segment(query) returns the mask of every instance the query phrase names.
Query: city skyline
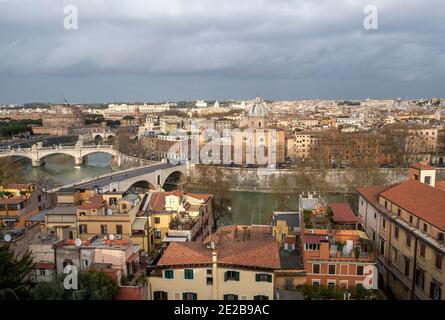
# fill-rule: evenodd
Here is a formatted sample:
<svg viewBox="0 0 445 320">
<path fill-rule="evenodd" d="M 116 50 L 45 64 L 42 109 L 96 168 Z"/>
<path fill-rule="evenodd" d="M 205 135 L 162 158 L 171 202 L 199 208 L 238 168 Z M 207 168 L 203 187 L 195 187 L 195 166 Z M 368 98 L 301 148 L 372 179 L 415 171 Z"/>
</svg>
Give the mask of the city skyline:
<svg viewBox="0 0 445 320">
<path fill-rule="evenodd" d="M 156 101 L 248 99 L 259 93 L 264 97 L 273 100 L 330 99 L 391 99 L 399 96 L 403 99 L 441 97 L 441 81 L 445 68 L 444 44 L 439 41 L 444 28 L 440 21 L 445 9 L 436 1 L 419 2 L 413 1 L 373 1 L 372 5 L 378 9 L 378 29 L 365 30 L 363 23 L 367 15 L 364 11 L 368 1 L 344 1 L 334 4 L 327 1 L 277 1 L 225 2 L 135 1 L 73 1 L 60 3 L 6 0 L 0 2 L 0 103 L 59 102 L 67 101 L 76 103 L 122 101 Z M 78 30 L 64 29 L 64 7 L 74 5 L 78 11 Z"/>
</svg>

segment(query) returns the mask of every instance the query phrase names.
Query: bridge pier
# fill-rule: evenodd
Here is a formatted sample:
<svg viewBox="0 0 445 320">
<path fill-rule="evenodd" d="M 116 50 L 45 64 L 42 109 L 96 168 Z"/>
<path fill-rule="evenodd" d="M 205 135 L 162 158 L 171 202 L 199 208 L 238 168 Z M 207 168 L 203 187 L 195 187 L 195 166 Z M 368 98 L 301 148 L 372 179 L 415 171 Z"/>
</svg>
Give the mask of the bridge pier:
<svg viewBox="0 0 445 320">
<path fill-rule="evenodd" d="M 41 159 L 32 159 L 32 167 L 39 167 L 43 165 L 44 163 L 45 162 Z"/>
<path fill-rule="evenodd" d="M 84 158 L 82 157 L 75 157 L 75 166 L 80 166 L 84 164 Z"/>
</svg>

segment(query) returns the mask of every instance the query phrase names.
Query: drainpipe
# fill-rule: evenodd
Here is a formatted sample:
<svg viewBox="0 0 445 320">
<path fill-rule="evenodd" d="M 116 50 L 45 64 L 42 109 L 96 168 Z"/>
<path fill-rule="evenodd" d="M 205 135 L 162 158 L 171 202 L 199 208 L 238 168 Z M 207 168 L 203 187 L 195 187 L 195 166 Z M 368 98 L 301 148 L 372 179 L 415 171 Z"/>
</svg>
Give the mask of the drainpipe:
<svg viewBox="0 0 445 320">
<path fill-rule="evenodd" d="M 417 261 L 417 250 L 418 240 L 416 236 L 414 236 L 415 241 L 414 248 L 413 268 L 412 286 L 411 289 L 411 300 L 414 300 L 414 291 L 415 287 L 416 273 L 415 274 L 417 267 L 416 269 Z"/>
<path fill-rule="evenodd" d="M 216 251 L 213 251 L 212 254 L 212 273 L 213 281 L 212 292 L 212 296 L 213 300 L 218 300 L 218 272 L 217 259 L 217 255 Z"/>
</svg>

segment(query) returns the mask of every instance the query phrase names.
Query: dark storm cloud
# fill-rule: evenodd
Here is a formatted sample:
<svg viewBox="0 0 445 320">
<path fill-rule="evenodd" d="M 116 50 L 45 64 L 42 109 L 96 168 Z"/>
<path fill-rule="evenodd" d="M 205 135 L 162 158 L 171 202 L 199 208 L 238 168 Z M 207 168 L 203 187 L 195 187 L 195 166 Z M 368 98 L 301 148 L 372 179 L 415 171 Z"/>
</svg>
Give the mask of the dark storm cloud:
<svg viewBox="0 0 445 320">
<path fill-rule="evenodd" d="M 445 46 L 443 42 L 445 7 L 442 1 L 432 0 L 267 0 L 161 0 L 83 0 L 60 1 L 48 0 L 0 0 L 0 102 L 40 100 L 60 100 L 67 96 L 76 101 L 143 100 L 172 100 L 184 98 L 225 98 L 250 97 L 258 91 L 273 98 L 330 97 L 384 97 L 416 95 L 420 96 L 441 95 L 441 82 L 445 73 Z M 63 7 L 72 3 L 79 9 L 79 30 L 68 31 L 63 28 Z M 379 9 L 379 30 L 369 31 L 363 29 L 363 8 L 371 3 Z"/>
</svg>

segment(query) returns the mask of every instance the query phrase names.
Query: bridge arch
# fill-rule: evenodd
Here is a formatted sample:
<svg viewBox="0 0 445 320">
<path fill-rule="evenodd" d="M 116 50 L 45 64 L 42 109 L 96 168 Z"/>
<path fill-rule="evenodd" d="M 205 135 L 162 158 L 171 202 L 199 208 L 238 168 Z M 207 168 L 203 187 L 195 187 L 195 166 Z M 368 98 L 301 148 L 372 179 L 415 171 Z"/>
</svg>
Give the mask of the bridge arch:
<svg viewBox="0 0 445 320">
<path fill-rule="evenodd" d="M 151 182 L 147 180 L 140 180 L 136 182 L 135 182 L 129 186 L 127 191 L 131 192 L 132 193 L 136 193 L 138 194 L 147 192 L 151 190 L 157 190 L 156 186 Z"/>
<path fill-rule="evenodd" d="M 158 181 L 161 180 L 162 184 L 160 184 L 163 190 L 173 189 L 175 187 L 181 186 L 187 182 L 188 180 L 187 174 L 185 170 L 181 168 L 176 169 L 165 175 L 164 179 L 158 178 Z"/>
</svg>

